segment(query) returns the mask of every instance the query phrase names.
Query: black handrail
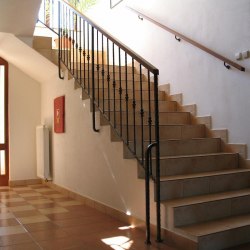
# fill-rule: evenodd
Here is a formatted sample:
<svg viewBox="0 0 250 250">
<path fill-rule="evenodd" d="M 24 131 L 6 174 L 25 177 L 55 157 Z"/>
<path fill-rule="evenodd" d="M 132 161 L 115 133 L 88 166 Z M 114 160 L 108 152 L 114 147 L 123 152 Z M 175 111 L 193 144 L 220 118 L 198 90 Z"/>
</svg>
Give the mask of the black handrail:
<svg viewBox="0 0 250 250">
<path fill-rule="evenodd" d="M 241 71 L 245 71 L 245 68 L 242 66 L 236 63 L 225 57 L 214 51 L 195 41 L 172 29 L 160 23 L 144 14 L 130 7 L 126 7 L 130 10 L 138 14 L 138 17 L 143 17 L 141 20 L 144 18 L 153 23 L 159 27 L 175 35 L 175 39 L 180 42 L 181 40 L 182 39 L 196 47 L 215 57 L 220 60 L 223 61 L 224 65 L 227 69 L 230 69 L 230 65 L 235 68 Z"/>
<path fill-rule="evenodd" d="M 112 36 L 84 15 L 71 6 L 63 0 L 46 0 L 47 4 L 58 4 L 58 27 L 49 27 L 59 29 L 59 51 L 58 55 L 59 77 L 61 78 L 60 72 L 61 62 L 65 65 L 70 73 L 79 84 L 84 92 L 90 97 L 91 101 L 93 124 L 93 131 L 98 132 L 95 125 L 95 109 L 97 108 L 109 122 L 115 134 L 121 138 L 128 148 L 145 169 L 151 168 L 148 164 L 152 164 L 152 156 L 150 152 L 150 160 L 145 160 L 145 151 L 148 145 L 154 145 L 155 151 L 156 166 L 153 179 L 156 183 L 156 202 L 157 224 L 157 241 L 161 241 L 160 198 L 159 127 L 158 88 L 158 78 L 159 70 L 125 45 Z M 150 207 L 146 205 L 146 220 L 148 225 L 150 225 Z M 150 243 L 150 230 L 147 230 L 147 243 Z M 147 71 L 146 76 L 142 74 L 143 70 Z M 147 204 L 149 204 L 149 197 L 146 195 Z M 55 7 L 51 7 L 54 11 L 54 15 L 56 15 Z M 147 121 L 145 121 L 145 112 L 147 115 Z M 153 82 L 149 81 L 153 78 Z"/>
</svg>

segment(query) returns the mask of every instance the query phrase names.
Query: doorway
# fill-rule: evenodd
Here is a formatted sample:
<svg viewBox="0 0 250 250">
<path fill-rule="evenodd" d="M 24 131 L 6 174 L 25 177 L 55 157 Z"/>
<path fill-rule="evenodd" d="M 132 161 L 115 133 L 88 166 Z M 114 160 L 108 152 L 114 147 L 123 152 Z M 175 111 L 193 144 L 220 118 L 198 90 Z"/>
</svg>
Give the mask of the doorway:
<svg viewBox="0 0 250 250">
<path fill-rule="evenodd" d="M 8 62 L 4 60 L 4 59 L 0 57 L 0 186 L 7 186 L 9 181 L 9 153 L 8 122 Z"/>
</svg>

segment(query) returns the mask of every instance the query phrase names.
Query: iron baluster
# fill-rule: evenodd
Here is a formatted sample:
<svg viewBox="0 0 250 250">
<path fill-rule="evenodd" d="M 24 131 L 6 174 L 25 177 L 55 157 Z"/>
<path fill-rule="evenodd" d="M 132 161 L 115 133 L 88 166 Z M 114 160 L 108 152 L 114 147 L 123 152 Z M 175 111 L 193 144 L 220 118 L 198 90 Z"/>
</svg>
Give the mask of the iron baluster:
<svg viewBox="0 0 250 250">
<path fill-rule="evenodd" d="M 157 223 L 157 241 L 160 242 L 162 241 L 161 236 L 161 220 L 160 201 L 160 196 L 161 198 L 160 189 L 160 154 L 159 135 L 159 116 L 158 97 L 158 74 L 154 73 L 154 101 L 155 121 L 155 132 L 156 150 L 155 154 L 156 160 L 156 174 L 155 178 L 156 182 L 156 203 Z"/>
<path fill-rule="evenodd" d="M 128 116 L 128 102 L 129 98 L 128 93 L 128 76 L 127 61 L 127 53 L 125 53 L 125 84 L 126 92 L 125 96 L 126 106 L 126 134 L 127 132 L 126 137 L 127 135 L 126 140 L 126 144 L 129 145 L 129 132 L 128 119 L 129 121 Z"/>
<path fill-rule="evenodd" d="M 136 99 L 135 88 L 135 84 L 134 73 L 135 75 L 134 68 L 134 59 L 132 59 L 132 85 L 133 97 L 133 101 L 132 105 L 133 109 L 133 125 L 134 141 L 133 149 L 135 156 L 136 154 L 136 111 L 135 113 L 136 109 Z"/>
<path fill-rule="evenodd" d="M 86 69 L 85 65 L 86 55 L 86 46 L 85 42 L 86 38 L 86 23 L 84 19 L 83 24 L 83 62 L 84 66 L 83 64 L 84 69 L 83 72 L 84 72 L 83 81 L 84 86 L 83 86 L 86 92 L 86 82 L 85 84 L 86 78 Z"/>
<path fill-rule="evenodd" d="M 143 100 L 142 89 L 143 91 L 142 84 L 142 66 L 140 63 L 140 108 L 141 124 L 141 159 L 143 167 L 144 165 L 144 115 Z"/>
<path fill-rule="evenodd" d="M 114 118 L 114 128 L 116 128 L 116 104 L 115 106 L 116 102 L 116 86 L 115 71 L 115 55 L 114 42 L 112 48 L 113 46 L 113 100 L 114 98 L 113 102 L 113 106 Z"/>
<path fill-rule="evenodd" d="M 149 245 L 151 244 L 151 239 L 150 241 L 151 236 L 150 225 L 150 178 L 152 165 L 151 164 L 151 160 L 152 156 L 151 152 L 153 147 L 156 146 L 156 143 L 151 143 L 153 144 L 149 144 L 146 150 L 145 155 L 146 160 L 145 169 L 145 194 L 146 212 L 146 244 Z"/>
<path fill-rule="evenodd" d="M 100 132 L 98 131 L 100 130 L 96 129 L 95 112 L 95 82 L 94 67 L 95 67 L 94 63 L 95 59 L 94 54 L 94 28 L 93 25 L 91 29 L 92 31 L 91 39 L 92 47 L 91 45 L 92 49 L 91 51 L 92 57 L 92 110 L 93 108 L 92 112 L 93 124 L 93 128 L 94 132 Z"/>
<path fill-rule="evenodd" d="M 96 67 L 97 71 L 97 79 L 98 95 L 98 108 L 100 105 L 100 83 L 99 79 L 100 81 L 99 77 L 100 79 L 99 72 L 99 66 L 100 68 L 99 63 L 99 32 L 100 31 L 96 30 L 96 46 L 97 44 L 96 48 L 97 46 L 96 51 L 97 49 L 96 53 L 97 63 Z"/>
<path fill-rule="evenodd" d="M 82 19 L 80 16 L 80 32 L 79 30 L 80 34 L 80 38 L 79 45 L 80 43 L 79 52 L 79 57 L 81 58 L 79 58 L 80 74 L 80 86 L 82 86 Z"/>
<path fill-rule="evenodd" d="M 88 77 L 87 81 L 88 79 L 88 94 L 90 94 L 90 46 L 89 42 L 90 44 L 89 39 L 90 39 L 89 36 L 89 31 L 90 33 L 89 29 L 89 25 L 87 22 L 87 53 L 88 51 L 87 56 L 87 65 Z M 92 89 L 92 93 L 94 90 L 95 89 Z"/>
<path fill-rule="evenodd" d="M 122 131 L 122 119 L 123 121 L 122 116 L 123 111 L 122 108 L 122 84 L 121 69 L 121 50 L 119 47 L 119 98 L 120 114 L 120 134 L 121 138 L 123 134 Z"/>
<path fill-rule="evenodd" d="M 102 33 L 102 73 L 101 71 L 102 75 L 102 93 L 103 97 L 102 95 L 103 105 L 103 113 L 105 114 L 106 109 L 105 104 L 104 88 L 104 78 L 105 74 L 104 65 L 104 37 Z"/>
<path fill-rule="evenodd" d="M 148 129 L 149 137 L 149 144 L 153 143 L 152 142 L 152 130 L 151 132 L 152 126 L 152 118 L 151 114 L 152 116 L 151 111 L 151 89 L 150 76 L 150 72 L 148 69 L 148 77 L 147 75 L 148 79 L 148 110 L 149 108 L 148 113 L 148 127 L 149 131 Z"/>
<path fill-rule="evenodd" d="M 109 60 L 109 40 L 107 37 L 107 76 L 108 92 L 107 90 L 108 94 L 107 92 L 108 97 L 107 95 L 108 101 L 108 118 L 110 122 L 110 113 L 111 109 L 110 96 L 110 75 Z"/>
<path fill-rule="evenodd" d="M 58 74 L 60 79 L 64 79 L 64 78 L 61 74 L 61 43 L 60 41 L 62 36 L 61 33 L 62 33 L 61 26 L 61 6 L 59 3 L 58 8 L 58 17 L 59 33 L 59 45 L 58 60 Z"/>
</svg>

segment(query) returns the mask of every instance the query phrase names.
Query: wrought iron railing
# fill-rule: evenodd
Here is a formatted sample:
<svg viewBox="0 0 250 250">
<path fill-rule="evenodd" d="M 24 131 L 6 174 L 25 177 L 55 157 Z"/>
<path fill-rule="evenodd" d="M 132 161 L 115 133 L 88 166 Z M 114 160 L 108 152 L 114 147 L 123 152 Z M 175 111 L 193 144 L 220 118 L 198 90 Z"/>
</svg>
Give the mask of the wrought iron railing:
<svg viewBox="0 0 250 250">
<path fill-rule="evenodd" d="M 158 69 L 145 60 L 78 11 L 67 3 L 62 0 L 44 0 L 40 12 L 40 21 L 50 28 L 57 32 L 59 37 L 58 54 L 59 64 L 59 75 L 61 79 L 61 62 L 65 65 L 70 73 L 82 88 L 83 91 L 90 97 L 91 101 L 93 116 L 93 131 L 99 132 L 95 125 L 95 112 L 96 107 L 110 123 L 115 134 L 121 138 L 131 152 L 140 163 L 145 170 L 146 190 L 146 220 L 147 236 L 146 243 L 150 244 L 150 211 L 149 178 L 152 177 L 156 184 L 157 237 L 157 241 L 161 241 L 160 195 L 160 172 L 159 149 L 159 121 L 158 98 Z M 151 154 L 151 148 L 155 147 L 154 154 Z M 154 157 L 154 166 L 151 165 Z"/>
</svg>

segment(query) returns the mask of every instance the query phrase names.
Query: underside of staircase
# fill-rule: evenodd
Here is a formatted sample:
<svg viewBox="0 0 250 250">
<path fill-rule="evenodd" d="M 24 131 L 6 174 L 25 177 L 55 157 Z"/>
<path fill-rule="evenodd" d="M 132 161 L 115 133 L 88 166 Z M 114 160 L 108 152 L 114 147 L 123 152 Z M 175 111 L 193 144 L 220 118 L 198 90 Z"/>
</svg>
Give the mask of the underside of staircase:
<svg viewBox="0 0 250 250">
<path fill-rule="evenodd" d="M 243 244 L 250 243 L 250 169 L 243 167 L 243 160 L 239 153 L 235 153 L 229 150 L 222 138 L 214 136 L 212 131 L 204 124 L 199 124 L 192 113 L 185 111 L 185 107 L 176 101 L 176 96 L 171 96 L 170 91 L 159 91 L 160 157 L 161 178 L 160 185 L 161 190 L 160 194 L 164 232 L 163 238 L 165 242 L 180 249 L 186 249 L 213 250 L 230 248 L 234 249 Z M 111 125 L 111 141 L 128 141 L 127 146 L 124 142 L 124 158 L 128 159 L 133 158 L 144 159 L 144 151 L 127 135 L 134 134 L 134 140 L 138 141 L 142 140 L 141 117 L 139 105 L 135 107 L 135 114 L 133 110 L 133 103 L 130 98 L 127 103 L 119 101 L 119 90 L 108 89 L 107 70 L 111 72 L 109 81 L 113 82 L 112 77 L 119 73 L 119 68 L 113 65 L 105 66 L 105 75 L 96 69 L 94 75 L 96 79 L 103 79 L 101 89 L 95 89 L 95 95 L 99 96 L 97 105 L 102 114 L 100 124 L 104 126 Z M 57 63 L 58 51 L 52 48 L 51 38 L 39 37 L 34 37 L 33 48 L 53 62 Z M 121 85 L 125 84 L 125 77 L 128 81 L 128 95 L 131 90 L 133 76 L 135 83 L 135 99 L 139 100 L 140 88 L 138 68 L 129 66 L 126 73 L 123 67 L 121 71 Z M 148 101 L 148 80 L 145 74 L 142 79 L 143 89 L 143 100 L 144 114 L 143 118 L 146 124 L 149 118 Z M 80 75 L 84 77 L 85 86 L 91 86 L 91 80 L 88 76 L 87 69 L 83 69 L 78 63 L 78 71 L 73 73 L 78 75 L 81 68 Z M 88 98 L 94 89 L 87 90 L 75 80 L 75 88 L 82 88 L 84 98 Z M 143 166 L 138 161 L 138 179 L 144 179 L 145 173 Z M 149 131 L 146 125 L 143 138 L 145 145 L 145 151 L 149 138 Z M 152 180 L 155 176 L 155 152 L 153 149 L 152 170 Z M 128 145 L 134 150 L 136 155 L 128 149 Z M 151 106 L 155 106 L 152 98 L 151 101 Z M 125 99 L 125 93 L 122 93 L 122 98 Z M 71 77 L 76 77 L 70 72 Z M 73 61 L 71 65 L 77 65 Z M 154 118 L 151 125 L 154 126 Z M 135 72 L 134 77 L 131 71 Z M 170 89 L 168 84 L 166 89 Z M 121 138 L 117 134 L 122 134 Z"/>
</svg>

